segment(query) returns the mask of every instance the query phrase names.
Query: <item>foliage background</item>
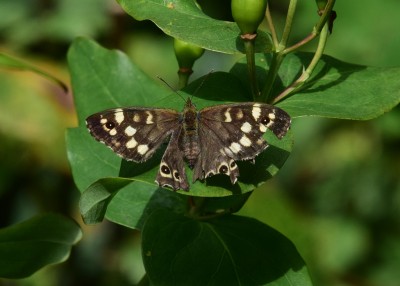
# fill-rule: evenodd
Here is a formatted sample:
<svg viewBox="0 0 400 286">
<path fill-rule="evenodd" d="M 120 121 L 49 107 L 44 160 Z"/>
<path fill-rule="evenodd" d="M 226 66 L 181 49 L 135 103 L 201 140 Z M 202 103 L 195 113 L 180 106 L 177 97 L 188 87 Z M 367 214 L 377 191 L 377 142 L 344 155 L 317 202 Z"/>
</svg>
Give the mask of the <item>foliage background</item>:
<svg viewBox="0 0 400 286">
<path fill-rule="evenodd" d="M 240 214 L 252 216 L 277 229 L 293 241 L 305 260 L 317 285 L 396 285 L 400 278 L 400 201 L 400 152 L 398 147 L 400 142 L 400 111 L 398 107 L 376 120 L 361 122 L 315 118 L 298 118 L 293 123 L 295 142 L 292 154 L 280 173 L 263 188 L 254 192 Z M 64 138 L 65 128 L 76 124 L 71 95 L 66 95 L 58 87 L 34 74 L 1 69 L 0 74 L 0 209 L 0 227 L 7 226 L 45 211 L 62 213 L 77 219 L 84 231 L 84 237 L 67 262 L 45 268 L 29 278 L 20 280 L 0 280 L 0 285 L 77 285 L 90 282 L 95 285 L 131 285 L 139 280 L 144 272 L 140 255 L 140 237 L 137 232 L 106 222 L 96 226 L 86 227 L 81 221 L 77 207 L 79 193 L 74 187 L 66 158 Z M 65 56 L 68 46 L 76 36 L 90 36 L 106 47 L 123 49 L 151 77 L 162 76 L 167 82 L 176 83 L 177 66 L 174 57 L 171 39 L 166 37 L 149 22 L 136 22 L 125 14 L 113 0 L 2 0 L 0 4 L 0 51 L 22 58 L 69 82 Z M 335 8 L 338 14 L 333 33 L 329 39 L 326 53 L 339 59 L 355 63 L 376 66 L 400 66 L 400 38 L 396 28 L 400 23 L 397 13 L 400 3 L 394 0 L 368 2 L 358 0 L 354 1 L 337 1 Z M 308 34 L 317 17 L 314 1 L 299 1 L 292 39 L 297 41 Z M 234 60 L 231 56 L 207 52 L 196 64 L 193 79 L 214 70 L 228 70 Z M 218 18 L 230 20 L 229 1 L 203 1 L 198 2 L 209 7 L 208 13 Z M 284 20 L 286 1 L 270 1 L 274 18 L 278 24 Z"/>
</svg>

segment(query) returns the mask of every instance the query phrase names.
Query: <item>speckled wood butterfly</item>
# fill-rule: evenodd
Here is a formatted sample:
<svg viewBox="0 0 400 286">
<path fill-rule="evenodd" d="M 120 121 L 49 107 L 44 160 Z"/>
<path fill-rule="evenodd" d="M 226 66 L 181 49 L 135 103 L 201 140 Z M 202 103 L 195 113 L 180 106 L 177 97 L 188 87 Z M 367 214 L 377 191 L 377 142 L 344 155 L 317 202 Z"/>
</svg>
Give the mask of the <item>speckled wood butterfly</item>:
<svg viewBox="0 0 400 286">
<path fill-rule="evenodd" d="M 124 159 L 139 162 L 143 162 L 149 159 L 166 139 L 169 138 L 169 143 L 162 158 L 156 179 L 156 183 L 163 187 L 169 187 L 175 190 L 180 189 L 189 190 L 189 183 L 185 171 L 184 160 L 186 160 L 189 166 L 193 171 L 193 182 L 218 174 L 224 174 L 229 176 L 232 184 L 235 184 L 239 175 L 239 170 L 235 161 L 242 160 L 252 160 L 269 146 L 262 136 L 269 129 L 280 139 L 285 135 L 291 124 L 290 116 L 283 110 L 268 104 L 250 102 L 242 103 L 211 106 L 198 111 L 192 101 L 188 98 L 182 113 L 171 109 L 134 107 L 111 109 L 89 116 L 86 121 L 90 134 L 97 140 L 103 143 Z"/>
</svg>

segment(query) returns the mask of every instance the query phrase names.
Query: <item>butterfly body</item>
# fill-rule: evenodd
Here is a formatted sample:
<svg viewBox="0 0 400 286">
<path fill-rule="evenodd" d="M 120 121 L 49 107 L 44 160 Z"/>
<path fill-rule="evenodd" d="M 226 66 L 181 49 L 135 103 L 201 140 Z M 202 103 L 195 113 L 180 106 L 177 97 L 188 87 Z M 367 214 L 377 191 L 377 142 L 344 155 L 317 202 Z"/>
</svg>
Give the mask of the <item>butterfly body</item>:
<svg viewBox="0 0 400 286">
<path fill-rule="evenodd" d="M 251 102 L 211 106 L 198 111 L 192 101 L 188 99 L 182 112 L 178 112 L 171 109 L 135 107 L 111 109 L 89 116 L 86 121 L 90 133 L 97 140 L 105 144 L 124 159 L 139 162 L 143 162 L 149 159 L 165 140 L 169 137 L 169 143 L 162 158 L 156 180 L 160 186 L 188 190 L 189 184 L 185 169 L 185 160 L 193 172 L 193 182 L 218 174 L 224 174 L 229 176 L 232 183 L 236 183 L 239 172 L 236 161 L 241 160 L 252 160 L 269 146 L 263 138 L 263 134 L 269 129 L 280 139 L 285 135 L 290 126 L 290 116 L 284 111 L 271 105 Z"/>
<path fill-rule="evenodd" d="M 179 136 L 179 143 L 180 149 L 184 151 L 184 156 L 186 159 L 190 168 L 193 168 L 198 156 L 200 152 L 200 149 L 198 133 L 198 119 L 199 114 L 196 108 L 189 99 L 182 113 L 182 122 L 183 126 L 181 132 Z"/>
</svg>

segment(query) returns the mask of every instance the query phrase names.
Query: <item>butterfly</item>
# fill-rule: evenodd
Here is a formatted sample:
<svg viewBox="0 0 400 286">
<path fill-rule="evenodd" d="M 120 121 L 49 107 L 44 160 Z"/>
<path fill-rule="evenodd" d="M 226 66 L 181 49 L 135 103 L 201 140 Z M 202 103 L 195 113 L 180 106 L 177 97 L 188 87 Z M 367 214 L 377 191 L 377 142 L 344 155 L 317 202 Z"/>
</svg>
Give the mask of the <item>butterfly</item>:
<svg viewBox="0 0 400 286">
<path fill-rule="evenodd" d="M 185 160 L 193 173 L 193 183 L 197 180 L 202 180 L 217 174 L 224 174 L 230 177 L 230 181 L 235 184 L 239 175 L 239 171 L 236 161 L 253 159 L 269 146 L 262 135 L 269 129 L 280 139 L 287 133 L 291 123 L 291 118 L 284 110 L 268 104 L 251 102 L 217 105 L 197 110 L 191 99 L 187 99 L 182 113 L 172 109 L 137 107 L 118 108 L 106 110 L 89 116 L 86 120 L 87 127 L 91 135 L 98 141 L 103 143 L 125 160 L 137 162 L 144 162 L 153 156 L 157 149 L 169 138 L 169 142 L 161 161 L 155 182 L 160 186 L 188 191 L 190 187 L 185 170 Z"/>
</svg>

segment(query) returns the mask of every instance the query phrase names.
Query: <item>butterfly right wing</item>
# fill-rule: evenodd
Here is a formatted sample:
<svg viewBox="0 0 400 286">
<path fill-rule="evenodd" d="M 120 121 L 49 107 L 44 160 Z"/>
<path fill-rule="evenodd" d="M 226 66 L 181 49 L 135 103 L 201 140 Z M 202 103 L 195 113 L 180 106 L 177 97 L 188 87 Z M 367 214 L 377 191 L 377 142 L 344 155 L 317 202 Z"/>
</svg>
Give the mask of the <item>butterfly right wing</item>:
<svg viewBox="0 0 400 286">
<path fill-rule="evenodd" d="M 221 105 L 212 106 L 199 111 L 199 132 L 201 152 L 195 166 L 194 171 L 193 181 L 200 179 L 200 180 L 219 173 L 224 174 L 229 176 L 234 185 L 240 172 L 235 161 L 242 160 L 254 160 L 254 158 L 269 146 L 262 136 L 269 129 L 280 139 L 285 135 L 290 126 L 291 120 L 289 115 L 283 110 L 271 105 L 261 103 L 249 102 L 242 103 Z"/>
<path fill-rule="evenodd" d="M 149 159 L 168 136 L 175 131 L 179 129 L 179 113 L 171 109 L 162 109 L 133 107 L 131 108 L 119 108 L 106 110 L 89 116 L 85 121 L 91 135 L 98 141 L 109 147 L 117 154 L 126 160 L 138 162 L 143 162 Z"/>
</svg>

